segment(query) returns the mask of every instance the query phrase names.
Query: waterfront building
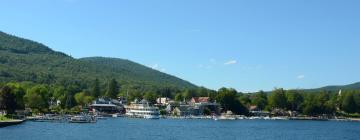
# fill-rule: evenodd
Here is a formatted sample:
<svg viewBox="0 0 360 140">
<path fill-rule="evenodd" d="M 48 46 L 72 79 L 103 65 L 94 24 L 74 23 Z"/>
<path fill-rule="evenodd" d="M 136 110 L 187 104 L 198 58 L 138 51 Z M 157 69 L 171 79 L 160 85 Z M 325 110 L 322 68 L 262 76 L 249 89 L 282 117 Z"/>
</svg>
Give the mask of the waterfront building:
<svg viewBox="0 0 360 140">
<path fill-rule="evenodd" d="M 92 112 L 95 113 L 102 113 L 109 114 L 120 113 L 124 112 L 124 108 L 122 104 L 117 100 L 111 99 L 100 98 L 96 100 L 89 106 L 89 107 Z"/>
<path fill-rule="evenodd" d="M 192 106 L 192 115 L 198 116 L 199 115 L 206 115 L 205 113 L 205 109 L 206 109 L 210 110 L 212 114 L 219 114 L 220 111 L 219 110 L 220 104 L 216 103 L 216 100 L 215 102 L 211 102 L 209 97 L 193 97 L 190 102 L 189 104 Z"/>
<path fill-rule="evenodd" d="M 162 105 L 168 105 L 172 100 L 170 98 L 164 97 L 160 97 L 162 98 L 157 98 L 156 100 L 157 104 Z"/>
<path fill-rule="evenodd" d="M 186 106 L 182 105 L 183 106 L 175 107 L 175 108 L 172 112 L 173 115 L 176 116 L 189 116 L 193 114 L 193 111 L 191 107 L 190 106 Z"/>
</svg>

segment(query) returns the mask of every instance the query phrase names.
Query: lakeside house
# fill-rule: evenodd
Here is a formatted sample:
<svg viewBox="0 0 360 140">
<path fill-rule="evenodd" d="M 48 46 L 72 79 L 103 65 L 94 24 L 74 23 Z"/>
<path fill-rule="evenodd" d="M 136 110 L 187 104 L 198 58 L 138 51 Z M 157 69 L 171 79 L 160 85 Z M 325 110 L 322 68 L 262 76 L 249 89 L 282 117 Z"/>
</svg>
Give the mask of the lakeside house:
<svg viewBox="0 0 360 140">
<path fill-rule="evenodd" d="M 210 111 L 211 114 L 219 114 L 220 112 L 220 104 L 216 103 L 216 100 L 215 102 L 211 102 L 209 97 L 193 97 L 190 102 L 189 104 L 193 107 L 193 115 L 197 116 L 200 115 L 210 115 L 204 113 L 208 113 L 210 112 L 205 112 L 206 110 Z"/>
<path fill-rule="evenodd" d="M 120 101 L 113 99 L 101 98 L 99 98 L 94 101 L 93 102 L 89 107 L 90 111 L 91 111 L 96 114 L 99 113 L 111 114 L 120 113 L 124 112 L 124 108 L 123 104 L 120 103 Z"/>
<path fill-rule="evenodd" d="M 220 106 L 219 104 L 215 102 L 211 102 L 209 97 L 194 97 L 188 102 L 177 102 L 179 103 L 169 102 L 167 105 L 165 110 L 169 113 L 167 114 L 171 114 L 175 116 L 201 116 L 213 114 L 219 114 Z"/>
<path fill-rule="evenodd" d="M 191 109 L 189 107 L 185 106 L 178 106 L 180 107 L 176 107 L 173 111 L 174 112 L 172 112 L 174 116 L 190 116 L 191 114 Z"/>
<path fill-rule="evenodd" d="M 162 98 L 157 98 L 156 101 L 157 104 L 160 105 L 166 106 L 167 105 L 172 102 L 175 102 L 169 98 L 165 97 L 160 97 Z"/>
</svg>

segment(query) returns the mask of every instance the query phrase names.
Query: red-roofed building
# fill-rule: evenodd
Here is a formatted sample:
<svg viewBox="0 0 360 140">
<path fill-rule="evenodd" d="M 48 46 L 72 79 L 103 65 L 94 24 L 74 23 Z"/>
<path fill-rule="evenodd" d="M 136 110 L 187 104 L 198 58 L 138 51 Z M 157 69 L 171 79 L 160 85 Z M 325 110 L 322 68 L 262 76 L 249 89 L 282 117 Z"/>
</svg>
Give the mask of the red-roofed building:
<svg viewBox="0 0 360 140">
<path fill-rule="evenodd" d="M 210 98 L 208 97 L 194 97 L 191 99 L 191 103 L 210 103 Z"/>
<path fill-rule="evenodd" d="M 213 113 L 218 114 L 219 112 L 219 107 L 220 105 L 215 102 L 211 102 L 209 97 L 193 97 L 190 102 L 189 104 L 192 106 L 192 115 L 196 115 L 194 116 L 201 115 L 205 115 L 204 112 L 205 108 L 207 110 L 209 110 Z M 207 115 L 209 115 L 208 113 Z"/>
</svg>

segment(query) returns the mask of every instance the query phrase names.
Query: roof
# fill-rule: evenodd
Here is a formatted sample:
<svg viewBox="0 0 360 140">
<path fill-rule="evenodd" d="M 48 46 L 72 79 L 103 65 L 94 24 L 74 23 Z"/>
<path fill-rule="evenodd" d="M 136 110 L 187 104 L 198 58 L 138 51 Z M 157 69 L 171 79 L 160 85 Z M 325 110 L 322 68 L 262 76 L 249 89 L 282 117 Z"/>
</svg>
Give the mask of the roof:
<svg viewBox="0 0 360 140">
<path fill-rule="evenodd" d="M 250 105 L 249 110 L 257 110 L 259 108 L 256 106 L 251 106 Z"/>
<path fill-rule="evenodd" d="M 191 102 L 196 103 L 206 103 L 210 102 L 209 99 L 211 98 L 207 97 L 193 97 L 191 101 Z"/>
</svg>

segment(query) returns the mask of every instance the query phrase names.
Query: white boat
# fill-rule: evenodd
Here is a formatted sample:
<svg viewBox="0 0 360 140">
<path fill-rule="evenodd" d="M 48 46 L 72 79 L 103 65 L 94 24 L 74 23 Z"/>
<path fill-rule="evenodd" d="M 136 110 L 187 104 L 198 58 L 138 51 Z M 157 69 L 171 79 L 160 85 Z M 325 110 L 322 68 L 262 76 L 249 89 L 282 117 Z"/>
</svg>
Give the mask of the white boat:
<svg viewBox="0 0 360 140">
<path fill-rule="evenodd" d="M 236 118 L 237 120 L 236 115 L 234 115 L 231 111 L 227 111 L 226 113 L 220 114 L 222 115 L 217 118 L 219 120 L 236 120 Z"/>
<path fill-rule="evenodd" d="M 289 120 L 289 118 L 287 117 L 272 117 L 271 120 Z"/>
<path fill-rule="evenodd" d="M 78 116 L 74 116 L 70 118 L 69 122 L 72 123 L 94 123 L 96 122 L 96 118 L 92 116 L 88 115 L 76 115 Z"/>
<path fill-rule="evenodd" d="M 118 113 L 114 113 L 116 114 L 112 114 L 112 116 L 113 118 L 122 117 L 122 114 Z"/>
<path fill-rule="evenodd" d="M 236 120 L 236 118 L 232 116 L 221 116 L 217 119 L 222 120 Z"/>
<path fill-rule="evenodd" d="M 143 100 L 139 102 L 136 100 L 129 105 L 130 106 L 125 106 L 126 112 L 126 116 L 136 118 L 153 119 L 159 119 L 160 117 L 160 112 L 158 108 L 150 105 L 148 101 L 144 100 Z"/>
</svg>

